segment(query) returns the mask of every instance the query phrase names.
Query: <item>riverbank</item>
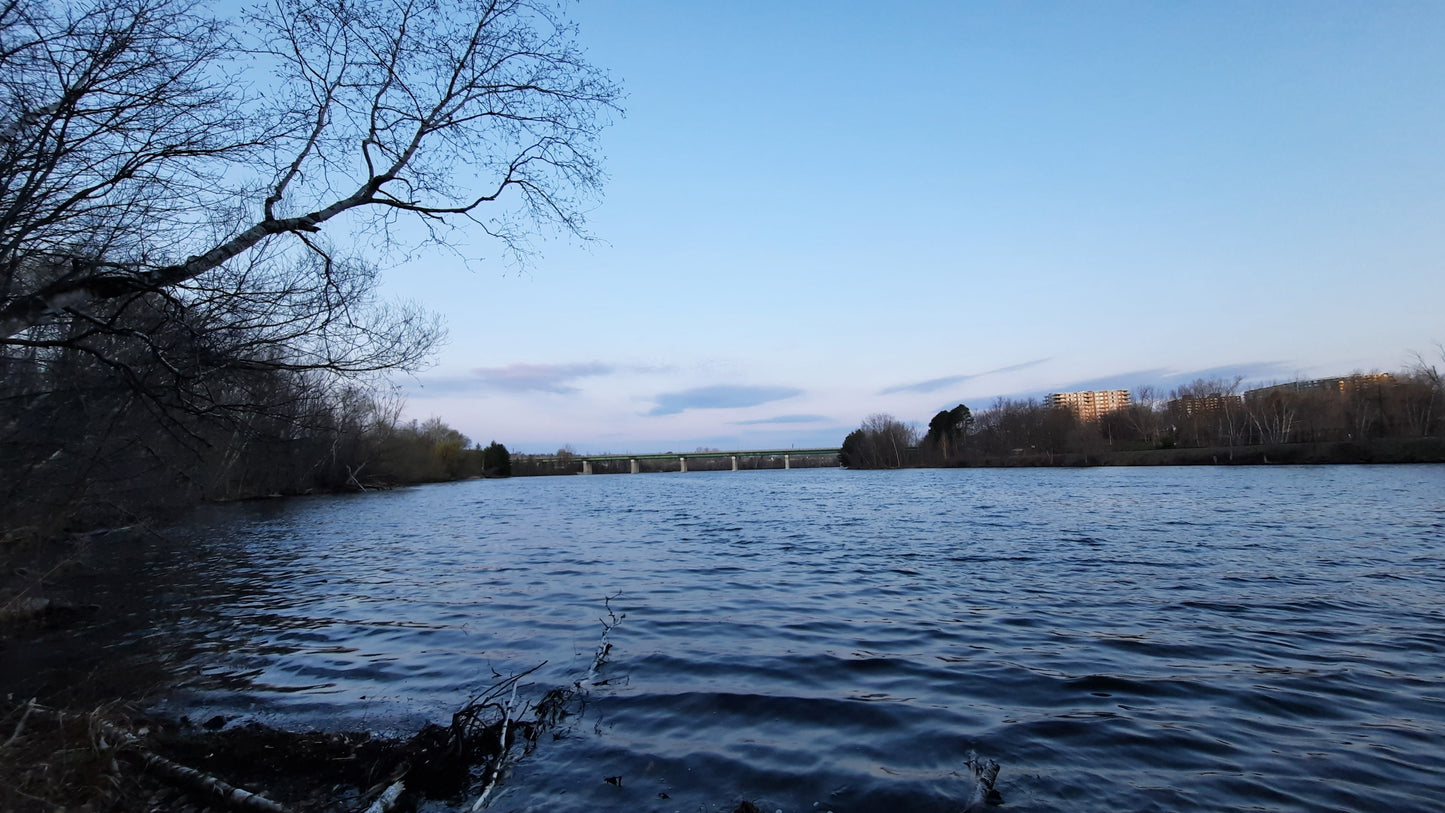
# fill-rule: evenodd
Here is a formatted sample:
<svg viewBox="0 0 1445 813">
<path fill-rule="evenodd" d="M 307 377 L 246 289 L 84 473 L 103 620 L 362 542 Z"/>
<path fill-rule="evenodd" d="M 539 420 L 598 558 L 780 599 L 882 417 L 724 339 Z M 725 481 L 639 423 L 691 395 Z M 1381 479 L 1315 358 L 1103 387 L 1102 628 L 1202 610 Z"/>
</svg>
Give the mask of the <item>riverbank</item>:
<svg viewBox="0 0 1445 813">
<path fill-rule="evenodd" d="M 405 759 L 405 743 L 358 734 L 286 733 L 253 724 L 219 732 L 213 723 L 202 726 L 140 715 L 126 704 L 111 702 L 86 711 L 57 709 L 29 702 L 5 702 L 0 719 L 0 808 L 13 811 L 102 810 L 124 813 L 160 810 L 191 812 L 231 809 L 264 811 L 286 799 L 286 809 L 300 811 L 363 808 L 367 792 Z"/>
<path fill-rule="evenodd" d="M 537 720 L 511 720 L 491 696 L 458 712 L 449 728 L 431 723 L 409 738 L 377 736 L 369 732 L 284 731 L 253 722 L 227 727 L 232 721 L 219 716 L 202 723 L 145 715 L 128 704 L 113 701 L 88 710 L 62 710 L 32 702 L 0 702 L 0 804 L 6 811 L 103 810 L 124 813 L 161 810 L 194 813 L 229 810 L 268 813 L 403 809 L 421 799 L 459 799 L 474 787 L 495 779 L 511 745 L 520 740 L 531 746 L 540 730 Z"/>
<path fill-rule="evenodd" d="M 1378 440 L 1366 444 L 1349 442 L 1307 443 L 1219 447 L 1153 449 L 1111 449 L 1086 452 L 1051 453 L 1022 453 L 1003 456 L 967 455 L 938 466 L 945 468 L 963 467 L 994 468 L 1126 466 L 1269 465 L 1376 464 L 1445 463 L 1445 439 L 1436 438 Z"/>
<path fill-rule="evenodd" d="M 588 691 L 582 682 L 518 700 L 517 686 L 533 669 L 500 680 L 473 696 L 443 724 L 428 723 L 411 735 L 342 728 L 287 730 L 263 724 L 244 714 L 214 715 L 202 721 L 156 713 L 157 699 L 173 689 L 178 677 L 174 655 L 132 645 L 119 646 L 110 620 L 144 612 L 134 598 L 146 589 L 115 591 L 118 573 L 106 548 L 141 548 L 163 539 L 152 530 L 136 527 L 54 537 L 11 534 L 0 554 L 0 811 L 92 810 L 125 813 L 160 810 L 199 813 L 240 810 L 266 813 L 413 809 L 425 799 L 467 806 L 496 785 L 510 761 L 535 747 L 538 736 L 575 717 Z M 143 549 L 125 561 L 134 564 L 149 558 Z M 606 649 L 598 649 L 593 671 L 605 660 Z M 139 569 L 123 568 L 133 578 L 143 578 Z"/>
</svg>

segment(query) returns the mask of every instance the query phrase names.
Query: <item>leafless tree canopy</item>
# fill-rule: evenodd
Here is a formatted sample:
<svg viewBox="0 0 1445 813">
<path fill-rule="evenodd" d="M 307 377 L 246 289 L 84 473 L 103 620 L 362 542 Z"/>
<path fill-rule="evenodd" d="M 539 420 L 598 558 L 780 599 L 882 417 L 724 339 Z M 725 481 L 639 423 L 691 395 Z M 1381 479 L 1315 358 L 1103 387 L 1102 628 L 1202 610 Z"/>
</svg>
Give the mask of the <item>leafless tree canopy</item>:
<svg viewBox="0 0 1445 813">
<path fill-rule="evenodd" d="M 918 441 L 917 429 L 888 414 L 876 413 L 866 417 L 860 427 L 845 438 L 840 454 L 840 462 L 848 468 L 901 468 L 912 464 Z"/>
<path fill-rule="evenodd" d="M 49 323 L 58 313 L 87 315 L 100 303 L 140 293 L 169 291 L 262 247 L 295 263 L 298 248 L 333 261 L 316 232 L 348 212 L 351 232 L 373 248 L 388 241 L 399 218 L 413 216 L 430 229 L 427 239 L 445 241 L 449 227 L 465 223 L 520 251 L 531 228 L 544 224 L 580 232 L 585 203 L 600 181 L 595 140 L 619 94 L 616 86 L 582 59 L 570 26 L 549 4 L 506 0 L 473 3 L 432 0 L 278 0 L 252 10 L 241 23 L 212 19 L 207 4 L 183 0 L 81 0 L 61 5 L 12 0 L 0 9 L 0 335 L 8 340 Z"/>
</svg>

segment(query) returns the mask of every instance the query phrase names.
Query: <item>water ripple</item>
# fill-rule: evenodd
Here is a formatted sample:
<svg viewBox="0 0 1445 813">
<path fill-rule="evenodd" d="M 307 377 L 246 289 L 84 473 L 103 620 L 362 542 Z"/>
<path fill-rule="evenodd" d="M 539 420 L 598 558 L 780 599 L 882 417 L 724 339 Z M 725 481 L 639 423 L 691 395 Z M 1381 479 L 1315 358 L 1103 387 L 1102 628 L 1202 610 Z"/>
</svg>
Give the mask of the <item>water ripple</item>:
<svg viewBox="0 0 1445 813">
<path fill-rule="evenodd" d="M 626 619 L 611 633 L 612 657 L 582 716 L 515 766 L 494 810 L 730 810 L 745 798 L 768 810 L 961 810 L 973 788 L 966 760 L 976 752 L 1002 763 L 999 786 L 1009 811 L 1436 810 L 1445 795 L 1445 653 L 1445 536 L 1441 522 L 1445 467 L 1274 467 L 1071 471 L 733 472 L 473 482 L 353 497 L 318 498 L 217 509 L 133 555 L 155 593 L 149 610 L 132 614 L 129 644 L 171 649 L 188 667 L 171 701 L 175 708 L 231 711 L 291 726 L 402 728 L 447 715 L 481 685 L 547 660 L 528 691 L 568 684 L 586 670 L 600 633 L 605 595 Z"/>
</svg>

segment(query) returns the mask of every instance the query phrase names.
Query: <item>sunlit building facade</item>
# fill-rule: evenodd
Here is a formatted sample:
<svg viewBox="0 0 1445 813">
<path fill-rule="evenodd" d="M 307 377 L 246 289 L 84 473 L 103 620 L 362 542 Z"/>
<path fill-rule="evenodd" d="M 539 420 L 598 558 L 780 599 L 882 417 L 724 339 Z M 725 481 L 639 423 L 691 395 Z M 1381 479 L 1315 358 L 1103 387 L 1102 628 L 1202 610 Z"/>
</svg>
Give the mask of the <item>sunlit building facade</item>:
<svg viewBox="0 0 1445 813">
<path fill-rule="evenodd" d="M 1329 393 L 1347 396 L 1392 383 L 1395 377 L 1388 373 L 1374 373 L 1289 382 L 1248 390 L 1245 394 L 1246 400 L 1256 399 L 1276 393 Z"/>
<path fill-rule="evenodd" d="M 1213 415 L 1228 410 L 1238 410 L 1243 408 L 1243 398 L 1238 395 L 1215 393 L 1201 396 L 1185 396 L 1173 399 L 1168 402 L 1168 408 L 1171 414 L 1179 416 Z"/>
<path fill-rule="evenodd" d="M 1127 407 L 1130 402 L 1128 390 L 1116 390 L 1071 392 L 1067 393 L 1050 393 L 1044 397 L 1044 404 L 1050 408 L 1071 410 L 1083 421 L 1095 421 L 1104 415 Z"/>
</svg>

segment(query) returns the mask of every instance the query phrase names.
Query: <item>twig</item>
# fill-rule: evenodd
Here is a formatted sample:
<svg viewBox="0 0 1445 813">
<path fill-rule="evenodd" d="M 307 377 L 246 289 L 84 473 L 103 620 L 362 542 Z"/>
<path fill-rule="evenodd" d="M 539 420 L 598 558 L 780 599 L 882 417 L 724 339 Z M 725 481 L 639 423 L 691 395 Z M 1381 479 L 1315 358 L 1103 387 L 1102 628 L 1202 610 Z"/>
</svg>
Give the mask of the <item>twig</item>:
<svg viewBox="0 0 1445 813">
<path fill-rule="evenodd" d="M 34 697 L 26 703 L 25 710 L 17 724 L 15 729 L 11 736 L 0 746 L 0 750 L 5 750 L 19 738 L 23 730 L 25 724 L 30 714 L 37 707 Z"/>
<path fill-rule="evenodd" d="M 611 622 L 598 618 L 604 629 L 592 662 L 585 676 L 574 684 L 581 689 L 595 685 L 595 679 L 599 670 L 605 663 L 612 646 L 609 641 L 610 633 L 626 616 L 617 616 L 610 606 L 610 600 L 621 595 L 620 592 L 612 596 L 603 598 Z"/>
<path fill-rule="evenodd" d="M 503 716 L 501 722 L 498 752 L 491 766 L 489 779 L 481 794 L 471 808 L 472 813 L 476 813 L 484 807 L 500 776 L 502 767 L 507 753 L 507 735 L 512 713 L 515 706 L 518 683 L 513 681 L 511 695 L 503 710 Z"/>
<path fill-rule="evenodd" d="M 488 779 L 479 796 L 470 808 L 471 813 L 476 813 L 486 807 L 500 779 L 508 754 L 508 736 L 516 710 L 519 680 L 544 665 L 545 661 L 536 667 L 496 684 L 486 693 L 475 698 L 454 716 L 454 731 L 462 721 L 475 721 L 476 713 L 484 708 L 497 707 L 501 712 L 499 743 L 497 754 L 488 771 Z M 603 633 L 594 657 L 585 676 L 574 683 L 574 687 L 585 696 L 588 687 L 595 685 L 598 672 L 605 663 L 612 646 L 608 640 L 611 630 L 617 626 L 626 615 L 618 616 L 610 606 L 611 599 L 620 596 L 621 592 L 603 599 L 609 620 L 598 619 L 603 627 Z M 543 710 L 539 704 L 530 737 L 536 737 L 537 725 L 542 724 Z M 542 704 L 549 705 L 545 715 L 555 717 L 558 712 L 555 703 L 549 704 L 545 697 Z M 511 695 L 504 705 L 496 702 L 509 687 Z"/>
</svg>

